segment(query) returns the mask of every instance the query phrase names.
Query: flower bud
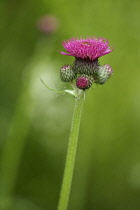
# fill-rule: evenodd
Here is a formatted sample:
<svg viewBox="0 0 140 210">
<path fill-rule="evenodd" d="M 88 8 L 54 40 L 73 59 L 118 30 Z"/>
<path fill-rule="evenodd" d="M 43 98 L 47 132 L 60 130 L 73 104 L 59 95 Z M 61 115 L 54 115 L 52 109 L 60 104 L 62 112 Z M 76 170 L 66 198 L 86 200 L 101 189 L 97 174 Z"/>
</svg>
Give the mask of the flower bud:
<svg viewBox="0 0 140 210">
<path fill-rule="evenodd" d="M 112 70 L 110 66 L 106 64 L 107 65 L 100 66 L 97 72 L 97 76 L 95 82 L 99 84 L 104 84 L 109 78 L 112 74 L 113 71 Z"/>
<path fill-rule="evenodd" d="M 84 75 L 80 76 L 79 76 L 76 81 L 76 84 L 77 88 L 85 90 L 90 88 L 93 82 L 93 78 L 89 78 L 88 76 Z"/>
<path fill-rule="evenodd" d="M 98 59 L 92 60 L 87 59 L 75 58 L 75 61 L 73 67 L 74 71 L 78 74 L 85 74 L 89 76 L 94 75 L 95 72 L 98 71 L 99 66 L 98 61 Z"/>
<path fill-rule="evenodd" d="M 71 65 L 65 65 L 61 67 L 60 72 L 60 77 L 62 81 L 63 82 L 72 82 L 76 77 L 76 75 L 74 71 L 73 70 Z"/>
</svg>

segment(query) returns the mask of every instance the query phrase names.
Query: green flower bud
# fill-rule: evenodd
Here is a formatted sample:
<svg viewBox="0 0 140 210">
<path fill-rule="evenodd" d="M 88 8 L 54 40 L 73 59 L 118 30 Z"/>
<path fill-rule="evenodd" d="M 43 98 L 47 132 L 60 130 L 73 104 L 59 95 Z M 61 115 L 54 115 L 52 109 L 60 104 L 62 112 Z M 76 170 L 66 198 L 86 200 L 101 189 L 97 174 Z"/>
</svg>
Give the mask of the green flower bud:
<svg viewBox="0 0 140 210">
<path fill-rule="evenodd" d="M 100 66 L 97 72 L 97 75 L 95 79 L 95 82 L 102 85 L 103 84 L 107 81 L 112 74 L 113 71 L 112 70 L 110 66 L 106 64 L 107 65 Z"/>
<path fill-rule="evenodd" d="M 72 65 L 65 65 L 61 67 L 60 72 L 60 77 L 62 82 L 72 82 L 76 77 L 76 75 L 71 66 Z"/>
<path fill-rule="evenodd" d="M 78 74 L 85 74 L 89 76 L 94 75 L 95 72 L 98 71 L 99 66 L 98 61 L 98 59 L 92 60 L 87 59 L 75 58 L 75 61 L 73 67 L 74 71 Z"/>
</svg>

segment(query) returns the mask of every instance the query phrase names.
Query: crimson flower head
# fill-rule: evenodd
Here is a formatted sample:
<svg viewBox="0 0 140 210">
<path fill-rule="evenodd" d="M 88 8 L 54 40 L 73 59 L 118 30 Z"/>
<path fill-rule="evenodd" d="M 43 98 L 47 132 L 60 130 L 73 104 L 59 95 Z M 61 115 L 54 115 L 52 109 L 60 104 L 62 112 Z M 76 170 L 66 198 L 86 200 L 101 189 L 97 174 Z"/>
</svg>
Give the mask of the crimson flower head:
<svg viewBox="0 0 140 210">
<path fill-rule="evenodd" d="M 65 52 L 61 52 L 61 54 L 66 55 L 73 56 L 77 58 L 86 59 L 91 60 L 92 61 L 96 59 L 113 51 L 114 50 L 110 49 L 108 40 L 107 40 L 104 38 L 99 38 L 93 37 L 95 38 L 88 38 L 84 39 L 82 38 L 78 39 L 76 38 L 72 38 L 68 40 L 65 40 L 62 44 L 65 49 L 66 49 L 67 53 Z"/>
</svg>

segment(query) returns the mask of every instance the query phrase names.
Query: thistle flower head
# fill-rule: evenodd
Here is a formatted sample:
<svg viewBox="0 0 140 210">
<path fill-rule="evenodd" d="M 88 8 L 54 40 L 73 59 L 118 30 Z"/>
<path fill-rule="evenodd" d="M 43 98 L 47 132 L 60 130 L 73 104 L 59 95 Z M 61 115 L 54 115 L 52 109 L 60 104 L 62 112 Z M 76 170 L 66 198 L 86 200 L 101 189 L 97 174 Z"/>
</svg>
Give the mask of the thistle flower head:
<svg viewBox="0 0 140 210">
<path fill-rule="evenodd" d="M 94 60 L 113 51 L 108 45 L 110 43 L 104 38 L 99 38 L 93 37 L 95 38 L 88 38 L 84 39 L 82 38 L 78 39 L 76 38 L 72 38 L 63 42 L 62 44 L 65 49 L 66 49 L 67 53 L 61 51 L 61 54 L 66 55 L 73 56 L 77 58 L 85 59 L 93 61 Z"/>
</svg>

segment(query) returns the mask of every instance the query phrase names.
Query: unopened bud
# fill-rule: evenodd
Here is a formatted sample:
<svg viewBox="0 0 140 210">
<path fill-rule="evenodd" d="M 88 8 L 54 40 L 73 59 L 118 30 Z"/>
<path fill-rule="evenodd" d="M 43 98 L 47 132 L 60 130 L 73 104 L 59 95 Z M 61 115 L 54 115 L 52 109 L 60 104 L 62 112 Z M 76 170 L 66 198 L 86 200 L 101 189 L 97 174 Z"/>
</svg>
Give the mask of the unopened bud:
<svg viewBox="0 0 140 210">
<path fill-rule="evenodd" d="M 73 70 L 71 65 L 65 65 L 61 67 L 60 72 L 60 77 L 62 81 L 63 82 L 72 82 L 76 77 L 76 75 L 74 71 Z"/>
<path fill-rule="evenodd" d="M 97 72 L 97 76 L 95 82 L 99 84 L 104 84 L 109 78 L 112 74 L 113 71 L 112 70 L 110 66 L 106 64 L 107 65 L 100 66 Z"/>
<path fill-rule="evenodd" d="M 93 82 L 93 78 L 91 78 L 85 75 L 81 76 L 79 76 L 76 81 L 76 84 L 77 88 L 85 90 L 90 88 Z"/>
</svg>

